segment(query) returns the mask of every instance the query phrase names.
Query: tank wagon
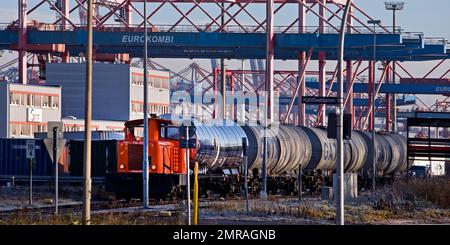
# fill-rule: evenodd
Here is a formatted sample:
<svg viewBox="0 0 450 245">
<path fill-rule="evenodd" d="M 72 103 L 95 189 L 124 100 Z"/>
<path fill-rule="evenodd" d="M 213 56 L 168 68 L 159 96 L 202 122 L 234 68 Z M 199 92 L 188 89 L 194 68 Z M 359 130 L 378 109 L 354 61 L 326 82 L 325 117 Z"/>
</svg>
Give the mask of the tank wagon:
<svg viewBox="0 0 450 245">
<path fill-rule="evenodd" d="M 334 139 L 328 139 L 326 129 L 281 125 L 276 129 L 267 131 L 268 146 L 267 153 L 267 174 L 276 176 L 285 175 L 296 175 L 299 169 L 329 171 L 334 170 L 336 161 L 336 144 Z M 261 172 L 263 157 L 263 134 L 264 130 L 261 125 L 246 126 L 240 126 L 232 122 L 227 122 L 223 125 L 213 124 L 203 125 L 195 121 L 197 145 L 193 160 L 197 162 L 209 171 L 238 168 L 239 170 L 243 164 L 242 151 L 242 138 L 246 138 L 248 146 L 248 164 L 250 172 L 257 173 Z M 409 168 L 406 158 L 406 138 L 399 134 L 376 134 L 376 153 L 377 157 L 376 166 L 380 174 L 392 174 L 404 172 Z M 356 172 L 371 169 L 371 159 L 372 153 L 370 133 L 359 131 L 353 131 L 351 140 L 344 140 L 344 166 L 345 172 Z"/>
<path fill-rule="evenodd" d="M 209 191 L 225 194 L 239 191 L 243 185 L 243 155 L 242 138 L 247 140 L 250 186 L 254 192 L 259 190 L 263 156 L 263 127 L 259 125 L 238 125 L 232 121 L 225 121 L 205 123 L 192 119 L 192 124 L 195 128 L 195 148 L 190 150 L 190 163 L 198 162 L 201 168 L 200 179 L 202 193 Z M 295 192 L 295 183 L 301 169 L 304 178 L 309 178 L 312 185 L 316 185 L 320 179 L 331 175 L 335 167 L 336 157 L 335 139 L 328 139 L 326 129 L 282 125 L 267 131 L 267 172 L 269 177 L 268 188 L 274 192 L 285 189 L 289 193 Z M 185 167 L 186 150 L 179 147 L 179 124 L 166 118 L 149 118 L 150 190 L 160 194 L 182 192 L 187 169 Z M 125 139 L 116 141 L 116 150 L 109 152 L 116 152 L 114 156 L 109 153 L 105 176 L 107 190 L 128 195 L 140 195 L 142 188 L 142 156 L 143 138 L 136 133 L 142 126 L 144 120 L 136 120 L 125 123 Z M 393 175 L 407 171 L 409 167 L 406 155 L 406 138 L 399 134 L 376 134 L 376 167 L 379 175 Z M 344 140 L 344 162 L 345 172 L 362 173 L 371 171 L 371 134 L 360 131 L 353 131 L 351 140 Z M 70 164 L 83 164 L 76 161 Z M 80 154 L 75 151 L 70 154 Z"/>
</svg>

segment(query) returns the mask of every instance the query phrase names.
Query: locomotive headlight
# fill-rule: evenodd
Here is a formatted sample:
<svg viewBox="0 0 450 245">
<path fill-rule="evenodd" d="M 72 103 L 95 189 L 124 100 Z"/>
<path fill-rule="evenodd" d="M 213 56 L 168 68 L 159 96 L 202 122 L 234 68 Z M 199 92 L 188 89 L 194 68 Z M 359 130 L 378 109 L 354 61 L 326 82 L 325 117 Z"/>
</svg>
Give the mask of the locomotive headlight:
<svg viewBox="0 0 450 245">
<path fill-rule="evenodd" d="M 156 169 L 156 166 L 155 165 L 151 165 L 151 169 L 154 170 Z"/>
<path fill-rule="evenodd" d="M 119 166 L 120 169 L 124 169 L 126 167 L 122 164 L 120 165 Z"/>
</svg>

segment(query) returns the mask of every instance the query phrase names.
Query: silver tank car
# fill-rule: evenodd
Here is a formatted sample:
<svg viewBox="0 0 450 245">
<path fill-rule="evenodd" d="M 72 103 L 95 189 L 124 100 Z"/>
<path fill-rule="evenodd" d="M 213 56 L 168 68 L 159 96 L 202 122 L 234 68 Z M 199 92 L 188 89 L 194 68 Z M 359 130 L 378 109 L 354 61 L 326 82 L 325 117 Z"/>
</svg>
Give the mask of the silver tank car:
<svg viewBox="0 0 450 245">
<path fill-rule="evenodd" d="M 311 144 L 308 137 L 304 131 L 296 127 L 280 125 L 277 129 L 278 130 L 268 131 L 267 136 L 268 145 L 267 156 L 267 165 L 268 173 L 276 175 L 287 173 L 291 173 L 295 171 L 300 167 L 304 168 L 309 163 L 312 152 Z M 251 170 L 256 169 L 261 169 L 263 158 L 263 127 L 259 125 L 253 126 L 244 126 L 242 127 L 247 136 L 249 147 L 248 153 L 249 163 L 249 167 Z"/>
<path fill-rule="evenodd" d="M 267 168 L 269 175 L 293 174 L 300 168 L 331 171 L 335 169 L 336 157 L 336 144 L 334 139 L 328 139 L 326 129 L 280 125 L 277 129 L 268 131 Z M 242 138 L 246 138 L 248 145 L 248 165 L 250 170 L 261 171 L 263 158 L 263 127 L 259 125 L 250 125 L 240 126 L 231 121 L 206 124 L 193 120 L 196 129 L 197 149 L 196 160 L 205 167 L 210 170 L 229 168 L 239 168 L 243 165 L 242 148 Z M 377 157 L 376 166 L 377 170 L 384 174 L 393 174 L 399 172 L 404 172 L 410 167 L 407 162 L 406 151 L 406 138 L 398 134 L 377 134 L 376 139 L 377 149 L 376 153 Z M 351 140 L 344 140 L 344 166 L 345 172 L 355 172 L 371 169 L 371 133 L 359 131 L 353 131 Z"/>
<path fill-rule="evenodd" d="M 376 167 L 377 171 L 381 171 L 384 172 L 390 164 L 392 156 L 391 150 L 388 141 L 383 137 L 377 134 L 376 134 L 375 138 L 376 152 Z M 353 131 L 352 135 L 360 135 L 364 140 L 367 147 L 367 155 L 363 170 L 366 171 L 370 171 L 372 168 L 372 145 L 371 147 L 372 134 L 369 132 L 357 131 Z"/>
<path fill-rule="evenodd" d="M 407 160 L 406 137 L 402 135 L 398 134 L 377 134 L 375 137 L 376 159 L 376 170 L 386 175 L 395 173 L 400 172 L 404 172 L 408 170 L 410 166 L 408 164 Z M 369 171 L 372 167 L 372 150 L 371 143 L 372 137 L 371 133 L 359 131 L 354 131 L 353 135 L 358 134 L 363 138 L 368 149 L 367 154 L 367 158 L 364 164 L 364 170 Z"/>
<path fill-rule="evenodd" d="M 307 137 L 304 141 L 298 141 L 301 143 L 308 141 L 310 142 L 312 155 L 306 167 L 309 169 L 315 169 L 326 170 L 333 169 L 335 165 L 336 161 L 336 145 L 335 140 L 329 139 L 325 130 L 317 128 L 310 128 L 301 126 L 300 129 L 304 131 Z"/>
<path fill-rule="evenodd" d="M 196 128 L 197 149 L 196 160 L 203 166 L 211 170 L 225 168 L 231 168 L 240 167 L 243 162 L 242 155 L 242 138 L 246 137 L 246 135 L 241 127 L 240 127 L 232 121 L 227 121 L 223 124 L 223 122 L 206 124 L 194 120 L 193 123 Z"/>
<path fill-rule="evenodd" d="M 388 142 L 391 149 L 392 156 L 391 163 L 387 169 L 385 170 L 385 174 L 390 174 L 398 172 L 405 172 L 412 166 L 408 165 L 407 156 L 407 154 L 406 137 L 402 135 L 398 134 L 390 134 L 388 135 L 384 135 L 385 138 Z"/>
</svg>

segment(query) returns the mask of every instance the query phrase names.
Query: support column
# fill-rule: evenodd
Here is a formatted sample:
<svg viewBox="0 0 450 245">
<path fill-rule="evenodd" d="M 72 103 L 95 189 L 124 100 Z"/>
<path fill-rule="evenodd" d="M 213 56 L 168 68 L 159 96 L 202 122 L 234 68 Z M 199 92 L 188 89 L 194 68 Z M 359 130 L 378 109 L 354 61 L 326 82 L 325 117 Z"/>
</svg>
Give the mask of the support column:
<svg viewBox="0 0 450 245">
<path fill-rule="evenodd" d="M 221 74 L 221 85 L 222 105 L 222 119 L 226 119 L 226 114 L 227 116 L 226 109 L 226 82 L 225 65 L 225 61 L 223 58 L 220 60 Z M 222 2 L 222 12 L 221 19 L 222 33 L 225 28 L 225 16 L 224 12 L 225 8 L 225 4 L 226 3 Z"/>
<path fill-rule="evenodd" d="M 240 115 L 239 114 L 238 122 L 245 123 L 246 123 L 246 105 L 245 100 L 242 105 L 240 105 L 242 111 Z M 241 65 L 241 69 L 242 73 L 241 76 L 241 82 L 242 90 L 241 90 L 244 95 L 245 91 L 245 72 L 244 74 L 245 66 L 245 60 L 242 60 Z M 252 113 L 248 113 L 249 119 L 250 122 L 253 119 L 249 117 L 251 117 Z M 249 109 L 250 107 L 250 102 L 249 104 Z"/>
<path fill-rule="evenodd" d="M 234 99 L 234 76 L 232 75 L 230 75 L 230 93 L 233 100 L 230 105 L 230 120 L 236 121 L 237 117 L 236 113 L 236 109 Z"/>
<path fill-rule="evenodd" d="M 392 123 L 392 130 L 393 132 L 397 132 L 398 128 L 397 119 L 397 115 L 396 94 L 391 94 L 390 96 L 392 111 L 392 115 L 391 119 Z M 396 83 L 395 66 L 395 62 L 394 60 L 392 67 L 392 79 L 391 83 L 395 84 Z"/>
<path fill-rule="evenodd" d="M 326 76 L 325 71 L 326 73 L 325 67 L 326 63 L 325 58 L 325 53 L 321 52 L 319 54 L 319 69 L 318 67 L 319 73 L 318 77 L 319 85 L 319 96 L 323 97 L 326 96 Z M 317 107 L 321 110 L 317 112 L 322 115 L 319 121 L 319 125 L 323 126 L 325 125 L 326 117 L 326 106 L 325 105 Z"/>
<path fill-rule="evenodd" d="M 265 126 L 263 141 L 264 142 L 263 161 L 261 170 L 262 182 L 261 192 L 260 195 L 261 199 L 267 199 L 267 151 L 268 147 L 267 134 L 267 127 L 271 125 L 273 121 L 273 106 L 274 108 L 273 101 L 274 97 L 273 90 L 273 76 L 274 72 L 273 68 L 274 56 L 274 33 L 273 31 L 274 21 L 273 17 L 274 13 L 274 0 L 268 0 L 266 3 L 266 18 L 267 22 L 266 35 L 266 81 L 265 86 L 266 94 L 265 92 L 266 101 L 265 105 L 266 112 L 264 118 L 264 128 Z M 289 114 L 287 114 L 288 119 Z"/>
<path fill-rule="evenodd" d="M 132 23 L 132 14 L 133 8 L 131 6 L 131 0 L 130 2 L 126 4 L 125 9 L 125 20 L 126 20 L 128 25 L 132 25 L 133 21 Z"/>
<path fill-rule="evenodd" d="M 221 59 L 221 72 L 220 70 L 221 77 L 220 82 L 221 80 L 221 84 L 222 108 L 222 119 L 226 119 L 227 115 L 226 95 L 226 89 L 227 83 L 226 76 L 225 63 L 224 59 Z"/>
<path fill-rule="evenodd" d="M 61 10 L 60 10 L 64 15 L 64 16 L 61 20 L 61 24 L 62 28 L 60 29 L 65 30 L 69 29 L 68 28 L 68 24 L 69 24 L 67 20 L 65 19 L 70 17 L 70 11 L 69 7 L 70 1 L 68 0 L 61 0 Z M 67 18 L 64 18 L 65 17 Z"/>
<path fill-rule="evenodd" d="M 218 111 L 217 113 L 218 107 L 218 101 L 219 103 L 218 96 L 218 90 L 217 73 L 217 67 L 216 67 L 214 68 L 213 69 L 213 92 L 214 96 L 213 113 L 212 118 L 214 119 L 218 119 Z"/>
<path fill-rule="evenodd" d="M 390 132 L 391 130 L 391 113 L 392 107 L 391 98 L 390 94 L 386 93 L 386 103 L 385 107 L 386 121 L 386 129 L 385 127 L 386 132 Z M 386 74 L 385 81 L 386 84 L 389 83 L 391 70 L 390 67 L 390 63 L 385 64 L 388 66 L 386 70 Z"/>
<path fill-rule="evenodd" d="M 64 15 L 65 17 L 69 18 L 70 16 L 70 11 L 69 7 L 70 5 L 70 1 L 68 0 L 61 0 L 61 11 Z M 61 55 L 62 61 L 62 63 L 70 63 L 70 55 L 69 51 L 66 45 L 66 49 L 65 52 Z M 61 23 L 61 29 L 65 31 L 68 30 L 68 26 L 69 24 L 66 18 L 62 18 Z"/>
<path fill-rule="evenodd" d="M 19 30 L 18 35 L 18 78 L 20 83 L 24 84 L 28 84 L 27 73 L 27 54 L 26 50 L 27 42 L 27 0 L 19 0 L 18 3 Z"/>
<path fill-rule="evenodd" d="M 347 60 L 346 63 L 346 88 L 345 92 L 348 96 L 348 100 L 346 106 L 344 110 L 344 113 L 351 114 L 351 124 L 353 128 L 353 126 L 355 122 L 355 109 L 353 105 L 354 94 L 351 83 L 352 83 L 353 77 L 353 76 L 357 74 L 353 74 L 353 69 L 352 60 Z M 352 7 L 349 7 L 349 15 L 347 19 L 347 33 L 350 34 L 352 33 L 353 18 L 351 17 L 352 11 Z"/>
<path fill-rule="evenodd" d="M 319 6 L 319 33 L 325 33 L 326 24 L 325 19 L 326 17 L 324 5 L 326 5 L 327 1 L 325 0 L 318 0 L 322 3 Z"/>
<path fill-rule="evenodd" d="M 274 66 L 273 68 L 274 60 L 274 33 L 273 29 L 274 21 L 273 16 L 274 2 L 273 0 L 269 0 L 267 4 L 269 5 L 267 8 L 267 28 L 266 51 L 266 87 L 267 95 L 266 93 L 267 99 L 267 112 L 268 124 L 272 124 L 273 120 L 274 107 L 273 103 L 274 99 L 274 94 L 273 90 L 274 86 L 273 84 L 274 76 Z"/>
<path fill-rule="evenodd" d="M 301 85 L 299 91 L 297 95 L 298 99 L 298 125 L 302 126 L 306 126 L 306 108 L 305 104 L 301 103 L 301 98 L 306 95 L 305 77 L 304 79 L 304 76 L 300 81 L 301 75 L 304 71 L 306 69 L 305 64 L 306 53 L 302 50 L 299 54 L 298 61 L 298 81 L 296 82 L 301 83 Z M 304 33 L 306 24 L 306 9 L 303 4 L 298 4 L 298 23 L 299 33 Z M 306 0 L 300 0 L 305 4 L 306 4 Z"/>
<path fill-rule="evenodd" d="M 355 119 L 355 112 L 353 104 L 354 94 L 352 89 L 350 88 L 352 87 L 353 73 L 352 61 L 347 59 L 346 64 L 346 78 L 345 83 L 346 87 L 345 91 L 348 96 L 348 100 L 344 110 L 345 113 L 350 114 L 351 114 L 351 125 L 354 125 Z"/>
<path fill-rule="evenodd" d="M 319 69 L 318 67 L 319 73 L 318 77 L 319 85 L 319 96 L 326 96 L 326 77 L 325 70 L 326 60 L 325 53 L 320 51 L 319 56 L 319 62 L 318 60 Z M 325 33 L 326 24 L 325 19 L 326 18 L 324 5 L 325 5 L 327 1 L 325 0 L 320 0 L 322 4 L 319 7 L 319 32 L 320 34 Z M 325 125 L 326 117 L 326 107 L 324 104 L 321 108 L 320 106 L 318 107 L 322 110 L 318 111 L 318 115 L 322 114 L 322 115 L 319 121 L 319 125 L 323 126 Z"/>
<path fill-rule="evenodd" d="M 397 132 L 397 115 L 396 94 L 391 94 L 390 97 L 391 101 L 392 113 L 392 130 L 393 132 Z M 392 79 L 391 83 L 395 84 L 396 82 L 396 66 L 395 59 L 392 63 Z M 394 7 L 393 14 L 393 32 L 395 35 L 396 31 L 396 10 Z"/>
<path fill-rule="evenodd" d="M 373 90 L 372 89 L 374 81 L 374 62 L 372 61 L 368 61 L 369 66 L 368 68 L 369 88 L 368 87 L 369 94 L 368 98 L 369 100 L 368 105 L 367 112 L 369 112 L 372 105 L 372 97 L 375 95 Z M 368 114 L 367 113 L 368 118 L 366 119 L 368 123 L 368 130 L 372 130 L 374 126 L 373 124 L 372 126 L 372 115 L 373 117 L 375 113 L 373 111 L 370 115 Z"/>
</svg>

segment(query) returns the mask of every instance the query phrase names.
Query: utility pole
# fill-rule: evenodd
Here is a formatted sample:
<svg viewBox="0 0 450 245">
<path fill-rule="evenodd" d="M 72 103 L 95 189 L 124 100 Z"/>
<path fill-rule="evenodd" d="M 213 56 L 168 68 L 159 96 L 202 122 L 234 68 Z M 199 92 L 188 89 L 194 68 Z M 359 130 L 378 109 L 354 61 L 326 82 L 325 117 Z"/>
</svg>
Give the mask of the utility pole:
<svg viewBox="0 0 450 245">
<path fill-rule="evenodd" d="M 84 181 L 83 196 L 83 206 L 82 223 L 85 225 L 90 225 L 91 219 L 90 211 L 91 207 L 91 138 L 92 95 L 92 68 L 93 56 L 92 52 L 93 40 L 93 0 L 88 0 L 88 26 L 87 35 L 86 68 L 86 74 L 85 97 L 85 131 L 84 154 L 83 183 Z"/>
<path fill-rule="evenodd" d="M 186 126 L 186 136 L 185 134 L 186 140 L 186 169 L 187 175 L 186 173 L 187 200 L 187 209 L 188 221 L 188 225 L 191 225 L 191 205 L 190 186 L 190 157 L 189 138 L 189 126 Z"/>
<path fill-rule="evenodd" d="M 352 0 L 347 0 L 342 18 L 339 36 L 338 68 L 338 99 L 339 101 L 336 112 L 337 116 L 337 153 L 336 164 L 338 184 L 338 194 L 336 208 L 336 224 L 340 225 L 344 225 L 344 161 L 343 128 L 343 72 L 343 68 L 345 32 L 346 22 L 348 15 L 352 2 Z"/>
<path fill-rule="evenodd" d="M 144 101 L 143 110 L 144 118 L 143 141 L 144 139 L 143 146 L 143 162 L 142 166 L 143 176 L 143 207 L 148 209 L 149 189 L 149 164 L 148 141 L 148 69 L 147 65 L 148 47 L 148 38 L 147 15 L 147 0 L 145 0 L 144 3 L 144 59 L 143 63 L 144 75 L 143 88 L 144 92 L 143 93 Z"/>
<path fill-rule="evenodd" d="M 58 215 L 59 195 L 58 196 L 59 192 L 58 188 L 59 186 L 59 180 L 58 158 L 57 160 L 58 152 L 57 154 L 58 149 L 58 145 L 57 132 L 58 128 L 56 127 L 55 127 L 52 129 L 53 133 L 53 147 L 52 151 L 54 164 L 55 170 L 55 198 L 54 202 L 55 208 L 55 215 Z"/>
<path fill-rule="evenodd" d="M 266 111 L 264 114 L 264 135 L 263 140 L 264 148 L 262 168 L 262 189 L 260 195 L 261 199 L 267 199 L 267 151 L 268 147 L 267 136 L 267 132 L 270 128 L 273 121 L 273 78 L 274 44 L 274 34 L 273 30 L 274 22 L 273 18 L 274 12 L 274 0 L 268 0 L 266 3 L 266 17 L 267 21 L 266 28 L 266 67 L 265 100 L 265 107 Z"/>
<path fill-rule="evenodd" d="M 399 11 L 404 9 L 404 2 L 385 2 L 385 6 L 386 10 L 391 10 L 393 14 L 393 34 L 397 33 L 396 32 L 396 11 Z M 392 106 L 393 112 L 392 116 L 393 124 L 392 130 L 395 134 L 397 131 L 397 116 L 396 95 L 394 94 L 393 93 L 391 97 L 392 101 Z M 395 73 L 396 68 L 395 61 L 393 61 L 392 64 L 392 79 L 391 83 L 396 83 L 396 71 Z"/>
<path fill-rule="evenodd" d="M 238 120 L 235 120 L 239 123 L 241 123 L 244 125 L 246 122 L 246 111 L 245 113 L 246 108 L 245 101 L 241 106 L 242 111 L 240 116 Z M 241 62 L 241 69 L 242 73 L 241 75 L 242 91 L 244 94 L 245 90 L 245 76 L 244 72 L 245 66 L 245 60 L 244 58 Z M 251 115 L 250 112 L 249 115 Z"/>
<path fill-rule="evenodd" d="M 372 114 L 371 119 L 372 123 L 372 137 L 371 141 L 372 155 L 372 191 L 374 192 L 376 188 L 376 160 L 377 156 L 376 151 L 376 145 L 375 136 L 376 138 L 375 129 L 376 129 L 375 124 L 375 104 L 376 98 L 375 100 L 376 95 L 375 76 L 375 68 L 371 69 L 373 74 L 369 74 L 373 79 L 372 87 L 371 106 Z M 375 67 L 376 59 L 376 25 L 378 25 L 382 22 L 379 20 L 370 20 L 369 19 L 368 24 L 373 24 L 373 61 L 371 65 Z"/>
<path fill-rule="evenodd" d="M 244 177 L 244 188 L 245 206 L 246 213 L 248 216 L 249 212 L 249 208 L 248 191 L 248 163 L 247 144 L 247 138 L 243 137 L 242 140 L 243 153 L 244 163 L 244 167 L 243 171 Z"/>
<path fill-rule="evenodd" d="M 226 102 L 226 80 L 225 65 L 225 61 L 222 57 L 220 60 L 221 72 L 221 85 L 222 105 L 222 116 L 223 122 L 225 125 L 226 115 L 226 107 L 227 109 Z M 221 32 L 225 32 L 225 4 L 223 1 L 221 5 L 222 10 L 221 21 Z"/>
</svg>

